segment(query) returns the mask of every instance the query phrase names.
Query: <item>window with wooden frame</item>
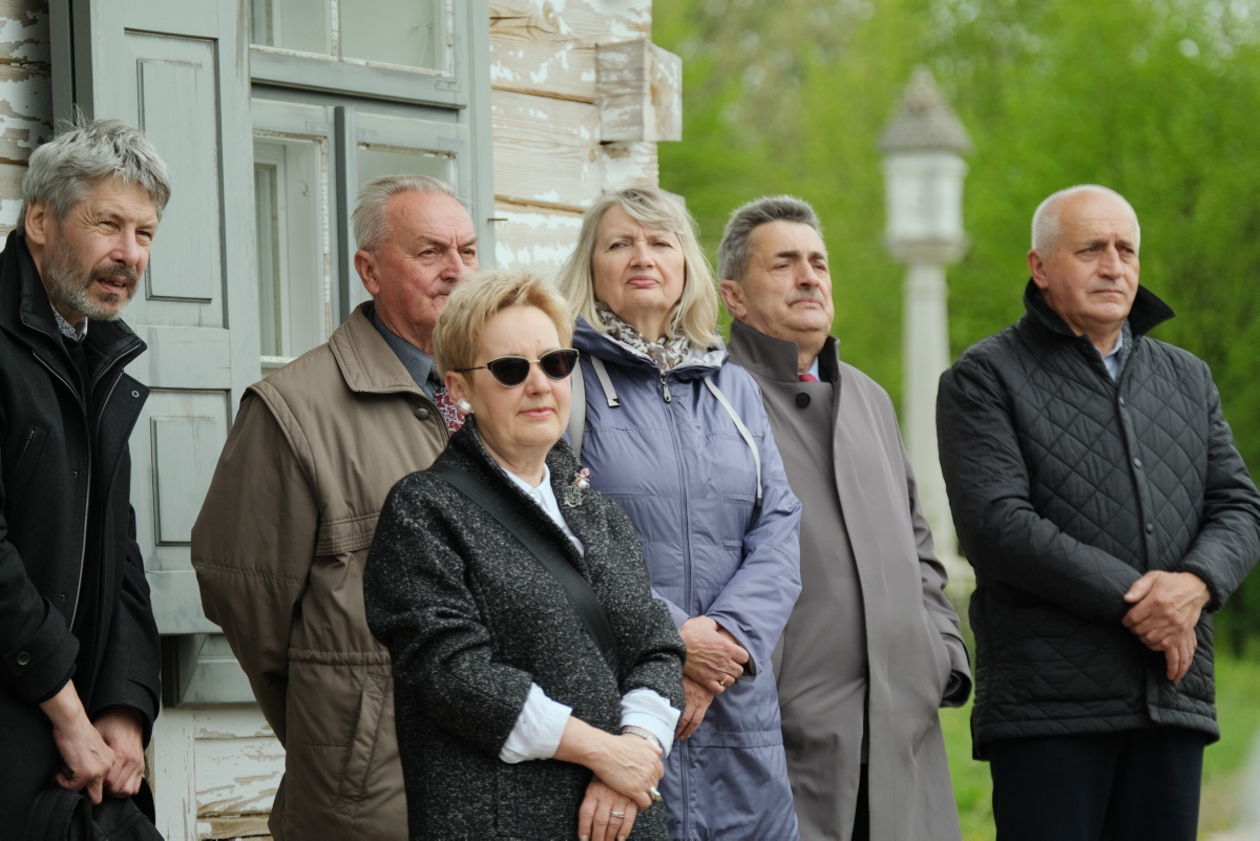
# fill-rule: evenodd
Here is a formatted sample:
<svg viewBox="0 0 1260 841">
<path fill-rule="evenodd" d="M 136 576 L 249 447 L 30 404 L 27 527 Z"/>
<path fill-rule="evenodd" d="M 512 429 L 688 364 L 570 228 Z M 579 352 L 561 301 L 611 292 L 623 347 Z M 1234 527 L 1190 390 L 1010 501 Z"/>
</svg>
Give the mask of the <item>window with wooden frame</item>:
<svg viewBox="0 0 1260 841">
<path fill-rule="evenodd" d="M 490 208 L 493 198 L 490 148 L 487 3 L 481 0 L 248 0 L 253 127 L 260 355 L 263 372 L 277 368 L 324 340 L 366 295 L 353 268 L 354 241 L 349 222 L 360 186 L 379 176 L 402 173 L 428 174 L 447 180 L 473 209 Z M 492 254 L 485 212 L 475 213 L 483 254 Z"/>
</svg>

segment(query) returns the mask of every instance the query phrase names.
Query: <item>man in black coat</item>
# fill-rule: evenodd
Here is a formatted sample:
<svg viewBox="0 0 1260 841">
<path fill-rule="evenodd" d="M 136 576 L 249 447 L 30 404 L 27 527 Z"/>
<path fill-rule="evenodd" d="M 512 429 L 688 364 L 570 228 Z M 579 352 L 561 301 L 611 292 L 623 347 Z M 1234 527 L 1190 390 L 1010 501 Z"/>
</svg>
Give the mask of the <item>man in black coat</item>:
<svg viewBox="0 0 1260 841">
<path fill-rule="evenodd" d="M 123 371 L 144 349 L 144 343 L 118 319 L 145 270 L 154 233 L 170 193 L 165 166 L 141 132 L 114 120 L 77 124 L 31 154 L 19 220 L 0 258 L 0 649 L 0 836 L 17 837 L 38 791 L 55 785 L 85 792 L 94 802 L 138 793 L 144 770 L 143 750 L 159 707 L 159 649 L 129 498 L 130 468 L 128 439 L 148 391 Z"/>
<path fill-rule="evenodd" d="M 1107 188 L 1083 185 L 1051 195 L 1035 213 L 1025 317 L 969 349 L 941 379 L 938 400 L 938 433 L 941 461 L 960 542 L 977 573 L 970 615 L 977 642 L 977 684 L 972 726 L 976 756 L 990 761 L 998 839 L 1073 841 L 1077 839 L 1194 839 L 1196 832 L 1203 747 L 1220 736 L 1215 720 L 1211 616 L 1243 580 L 1260 553 L 1260 497 L 1232 440 L 1208 366 L 1187 352 L 1144 335 L 1173 312 L 1138 282 L 1140 231 L 1136 214 L 1124 198 Z"/>
</svg>

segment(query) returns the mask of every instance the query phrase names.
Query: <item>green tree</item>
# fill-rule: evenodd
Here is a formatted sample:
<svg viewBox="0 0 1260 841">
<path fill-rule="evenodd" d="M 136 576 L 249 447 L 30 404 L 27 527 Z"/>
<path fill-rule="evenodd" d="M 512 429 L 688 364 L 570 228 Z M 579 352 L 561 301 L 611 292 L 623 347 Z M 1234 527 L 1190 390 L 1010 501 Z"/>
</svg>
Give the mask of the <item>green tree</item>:
<svg viewBox="0 0 1260 841">
<path fill-rule="evenodd" d="M 1180 314 L 1154 333 L 1199 355 L 1211 364 L 1240 448 L 1251 466 L 1260 468 L 1260 383 L 1252 373 L 1260 289 L 1260 109 L 1260 12 L 1255 3 L 1218 0 L 1110 0 L 1096 3 L 1026 0 L 786 0 L 773 4 L 744 0 L 671 0 L 654 8 L 654 40 L 684 57 L 684 142 L 661 146 L 662 184 L 686 197 L 712 252 L 730 209 L 761 194 L 791 192 L 812 202 L 823 220 L 831 261 L 843 355 L 900 395 L 902 270 L 882 248 L 884 191 L 877 142 L 916 63 L 927 63 L 976 143 L 965 188 L 965 222 L 973 243 L 963 262 L 949 270 L 951 343 L 955 353 L 1020 316 L 1031 211 L 1050 191 L 1087 181 L 1112 186 L 1130 198 L 1143 222 L 1142 279 Z M 1236 596 L 1223 625 L 1232 636 L 1260 635 L 1260 610 L 1260 575 Z"/>
</svg>

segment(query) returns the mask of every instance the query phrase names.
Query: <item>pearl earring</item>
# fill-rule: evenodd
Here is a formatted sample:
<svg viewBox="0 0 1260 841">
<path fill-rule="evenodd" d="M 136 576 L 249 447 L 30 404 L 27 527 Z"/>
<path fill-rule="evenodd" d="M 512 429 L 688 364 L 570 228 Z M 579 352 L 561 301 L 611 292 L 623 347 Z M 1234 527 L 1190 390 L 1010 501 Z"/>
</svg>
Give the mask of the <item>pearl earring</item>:
<svg viewBox="0 0 1260 841">
<path fill-rule="evenodd" d="M 469 415 L 473 414 L 473 406 L 466 400 L 462 399 L 457 402 L 456 406 L 464 415 Z"/>
</svg>

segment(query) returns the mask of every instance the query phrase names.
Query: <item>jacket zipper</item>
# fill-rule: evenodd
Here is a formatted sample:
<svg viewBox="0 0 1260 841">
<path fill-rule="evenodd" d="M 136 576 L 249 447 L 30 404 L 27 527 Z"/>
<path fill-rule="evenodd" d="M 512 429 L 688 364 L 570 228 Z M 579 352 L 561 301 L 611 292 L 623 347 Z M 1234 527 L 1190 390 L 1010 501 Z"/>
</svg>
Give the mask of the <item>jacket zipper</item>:
<svg viewBox="0 0 1260 841">
<path fill-rule="evenodd" d="M 683 562 L 685 609 L 689 611 L 694 599 L 693 580 L 690 547 L 690 518 L 687 488 L 687 476 L 676 425 L 669 405 L 672 401 L 665 372 L 661 372 L 660 379 L 663 400 L 666 405 L 664 409 L 678 471 L 683 509 Z M 691 811 L 688 805 L 690 801 L 690 775 L 688 771 L 690 764 L 690 740 L 676 746 L 682 751 L 680 778 L 682 793 L 683 813 L 682 818 L 684 838 L 691 838 Z"/>
<path fill-rule="evenodd" d="M 92 443 L 90 437 L 86 444 L 88 450 L 87 459 L 84 468 L 86 475 L 83 499 L 83 520 L 80 532 L 80 544 L 77 581 L 75 591 L 74 604 L 68 625 L 73 628 L 80 602 L 81 588 L 85 566 L 87 530 L 92 476 Z M 89 427 L 83 396 L 72 385 L 37 354 L 33 354 L 40 363 L 77 398 L 81 411 L 85 428 Z"/>
<path fill-rule="evenodd" d="M 33 426 L 28 432 L 25 440 L 22 445 L 22 447 L 18 454 L 18 460 L 25 456 L 35 436 L 37 429 Z"/>
</svg>

